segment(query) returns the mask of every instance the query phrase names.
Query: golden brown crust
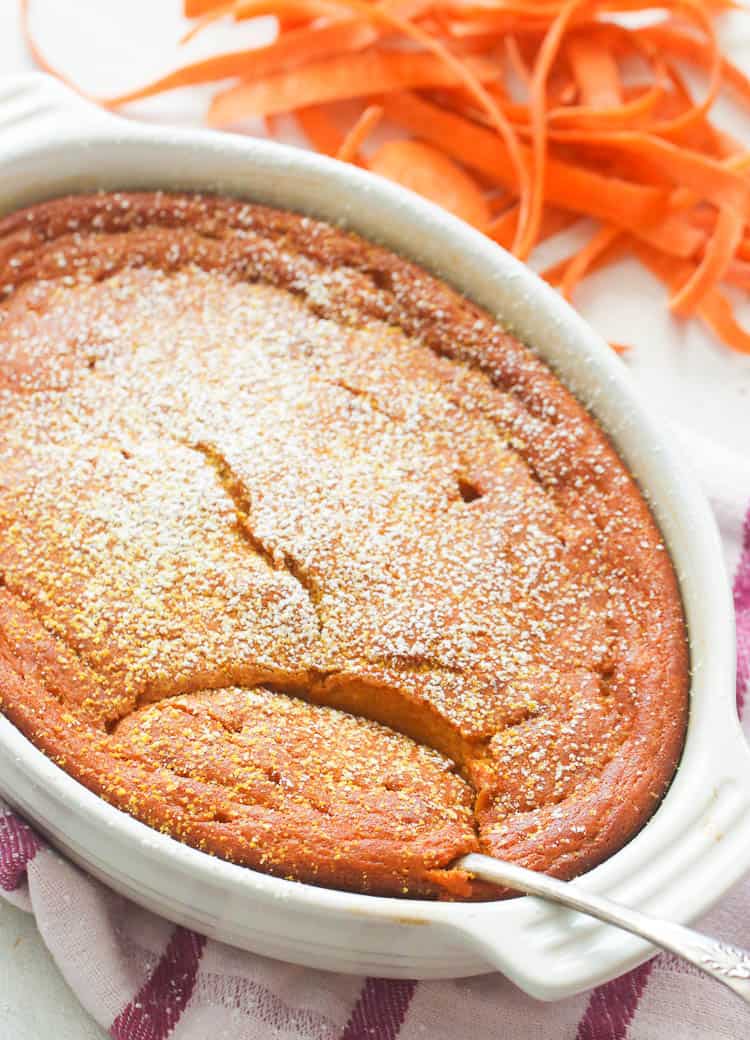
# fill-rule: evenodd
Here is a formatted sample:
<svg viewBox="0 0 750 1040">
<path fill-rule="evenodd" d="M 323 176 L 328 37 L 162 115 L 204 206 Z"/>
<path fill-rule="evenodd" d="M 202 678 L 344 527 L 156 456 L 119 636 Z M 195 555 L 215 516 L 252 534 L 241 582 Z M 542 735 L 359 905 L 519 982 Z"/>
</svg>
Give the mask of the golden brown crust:
<svg viewBox="0 0 750 1040">
<path fill-rule="evenodd" d="M 420 269 L 356 237 L 293 214 L 207 196 L 130 195 L 62 198 L 0 221 L 0 684 L 4 711 L 38 746 L 89 787 L 138 818 L 202 849 L 281 876 L 374 893 L 459 897 L 482 895 L 451 862 L 478 848 L 568 878 L 615 852 L 648 818 L 670 782 L 682 745 L 687 707 L 687 647 L 674 572 L 645 503 L 603 434 L 549 370 L 485 314 Z"/>
</svg>

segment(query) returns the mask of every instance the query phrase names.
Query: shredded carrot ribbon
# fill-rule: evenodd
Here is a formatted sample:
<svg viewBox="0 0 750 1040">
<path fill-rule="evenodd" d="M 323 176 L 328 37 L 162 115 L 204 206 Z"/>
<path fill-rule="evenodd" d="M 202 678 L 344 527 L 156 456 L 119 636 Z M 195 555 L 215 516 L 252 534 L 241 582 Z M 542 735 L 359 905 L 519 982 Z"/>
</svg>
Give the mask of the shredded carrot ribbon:
<svg viewBox="0 0 750 1040">
<path fill-rule="evenodd" d="M 217 83 L 206 119 L 219 128 L 259 117 L 273 135 L 280 115 L 292 113 L 311 145 L 319 151 L 367 167 L 444 206 L 525 259 L 538 244 L 584 217 L 597 221 L 586 244 L 544 274 L 570 298 L 588 275 L 630 252 L 670 288 L 670 311 L 680 319 L 698 318 L 730 348 L 750 354 L 750 335 L 736 320 L 724 286 L 750 292 L 750 151 L 711 122 L 713 102 L 726 94 L 750 110 L 750 78 L 724 57 L 717 41 L 717 21 L 735 0 L 498 0 L 182 0 L 189 24 L 185 43 L 217 19 L 240 21 L 274 15 L 279 23 L 276 38 L 264 46 L 231 51 L 188 63 L 117 96 L 93 100 L 113 109 L 180 87 Z M 27 48 L 39 67 L 75 86 L 37 46 L 30 24 L 30 0 L 19 0 Z M 695 93 L 683 74 L 687 67 L 701 81 Z M 637 24 L 619 16 L 634 12 L 649 15 Z M 378 147 L 367 141 L 377 128 Z"/>
<path fill-rule="evenodd" d="M 316 150 L 331 156 L 337 156 L 344 144 L 345 136 L 331 117 L 326 105 L 314 105 L 306 107 L 300 108 L 295 111 L 296 119 L 307 138 Z"/>
<path fill-rule="evenodd" d="M 743 222 L 728 208 L 722 208 L 719 212 L 715 230 L 709 242 L 702 259 L 686 281 L 670 300 L 670 306 L 675 313 L 688 317 L 699 307 L 701 302 L 716 284 L 723 277 L 735 254 L 743 233 Z"/>
<path fill-rule="evenodd" d="M 385 143 L 373 156 L 369 164 L 371 170 L 394 181 L 427 198 L 437 202 L 469 223 L 483 230 L 487 228 L 490 218 L 489 204 L 480 187 L 467 172 L 442 152 L 427 144 L 414 140 L 393 140 Z"/>
<path fill-rule="evenodd" d="M 560 280 L 559 286 L 560 290 L 565 297 L 570 299 L 574 290 L 599 257 L 613 246 L 622 233 L 618 228 L 604 225 L 590 239 L 586 245 L 575 255 L 566 268 Z"/>
<path fill-rule="evenodd" d="M 349 162 L 360 162 L 359 151 L 364 142 L 381 120 L 383 116 L 383 107 L 376 105 L 372 105 L 364 110 L 341 144 L 336 156 L 340 161 Z"/>
<path fill-rule="evenodd" d="M 377 93 L 424 87 L 455 86 L 459 81 L 455 73 L 433 55 L 380 51 L 369 49 L 360 53 L 333 57 L 281 72 L 263 79 L 237 85 L 215 95 L 208 112 L 207 120 L 210 126 L 223 127 L 239 123 L 249 117 L 289 112 L 298 107 L 369 96 Z M 497 69 L 484 58 L 467 60 L 466 67 L 481 80 L 491 80 L 498 75 Z"/>
</svg>

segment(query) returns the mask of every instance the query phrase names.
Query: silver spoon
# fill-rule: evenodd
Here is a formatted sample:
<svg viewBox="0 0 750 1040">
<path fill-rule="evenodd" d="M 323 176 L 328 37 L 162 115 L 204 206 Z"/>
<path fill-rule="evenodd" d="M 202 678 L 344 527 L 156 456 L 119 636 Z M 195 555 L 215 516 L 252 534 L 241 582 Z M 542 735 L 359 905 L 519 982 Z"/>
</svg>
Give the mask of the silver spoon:
<svg viewBox="0 0 750 1040">
<path fill-rule="evenodd" d="M 470 854 L 461 858 L 456 865 L 483 880 L 569 907 L 632 933 L 684 959 L 725 985 L 746 1002 L 750 1004 L 750 952 L 712 938 L 689 928 L 650 916 L 597 895 L 588 893 L 576 883 L 564 882 L 513 864 L 481 854 Z"/>
</svg>

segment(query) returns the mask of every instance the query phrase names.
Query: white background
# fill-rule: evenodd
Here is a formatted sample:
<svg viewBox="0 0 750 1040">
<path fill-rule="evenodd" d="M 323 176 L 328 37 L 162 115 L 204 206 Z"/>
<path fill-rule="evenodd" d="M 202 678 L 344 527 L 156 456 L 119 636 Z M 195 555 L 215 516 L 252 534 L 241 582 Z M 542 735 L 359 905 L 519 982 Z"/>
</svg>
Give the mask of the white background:
<svg viewBox="0 0 750 1040">
<path fill-rule="evenodd" d="M 632 262 L 625 262 L 590 279 L 576 300 L 583 313 L 610 339 L 634 346 L 626 361 L 647 399 L 664 420 L 723 443 L 750 459 L 750 357 L 740 357 L 719 346 L 697 324 L 683 325 L 667 316 L 664 290 Z M 151 78 L 181 60 L 175 44 L 182 27 L 179 0 L 65 0 L 33 0 L 32 11 L 38 38 L 49 58 L 89 90 L 113 93 Z M 0 901 L 0 1040 L 90 1040 L 106 1036 L 78 1006 L 47 953 L 29 917 Z M 144 103 L 132 111 L 145 118 L 190 124 L 200 122 L 210 90 L 183 91 Z M 0 0 L 0 77 L 31 69 L 19 32 L 16 0 Z M 273 24 L 265 20 L 259 25 L 217 27 L 189 47 L 182 59 L 208 53 L 224 44 L 232 49 L 270 37 Z M 750 17 L 737 15 L 724 29 L 725 44 L 736 61 L 750 70 Z M 750 141 L 750 120 L 743 120 L 727 106 L 719 111 L 720 120 L 744 140 Z M 750 328 L 750 305 L 745 305 L 743 314 Z"/>
</svg>

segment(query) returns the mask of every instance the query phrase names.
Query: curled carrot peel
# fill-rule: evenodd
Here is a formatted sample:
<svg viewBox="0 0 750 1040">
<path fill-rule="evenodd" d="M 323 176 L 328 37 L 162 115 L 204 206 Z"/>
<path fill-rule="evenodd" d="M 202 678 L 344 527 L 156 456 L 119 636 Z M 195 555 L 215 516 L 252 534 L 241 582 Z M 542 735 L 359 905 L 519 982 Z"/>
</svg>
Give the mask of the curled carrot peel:
<svg viewBox="0 0 750 1040">
<path fill-rule="evenodd" d="M 530 176 L 522 155 L 518 138 L 513 128 L 481 83 L 459 58 L 453 55 L 444 44 L 392 12 L 383 4 L 371 7 L 361 0 L 346 0 L 347 5 L 370 18 L 374 16 L 397 29 L 414 42 L 424 46 L 456 73 L 459 79 L 488 115 L 495 129 L 507 148 L 510 161 L 517 179 L 520 196 L 522 220 L 528 221 L 531 189 Z M 519 252 L 520 229 L 514 248 Z"/>
<path fill-rule="evenodd" d="M 529 101 L 532 144 L 533 171 L 528 218 L 519 242 L 514 250 L 521 259 L 526 258 L 537 241 L 541 220 L 544 198 L 545 172 L 547 160 L 547 81 L 552 64 L 559 50 L 564 34 L 576 11 L 584 4 L 586 0 L 567 0 L 542 42 L 534 68 L 529 89 Z"/>
<path fill-rule="evenodd" d="M 318 151 L 331 156 L 337 156 L 344 143 L 344 135 L 330 116 L 327 105 L 314 105 L 301 108 L 295 111 L 295 116 L 301 128 L 314 148 Z"/>
<path fill-rule="evenodd" d="M 107 107 L 114 108 L 182 87 L 243 77 L 252 71 L 257 77 L 275 75 L 282 70 L 343 53 L 361 50 L 375 42 L 378 32 L 370 25 L 348 20 L 295 30 L 262 47 L 217 55 L 185 66 L 159 79 L 134 90 L 105 100 Z"/>
<path fill-rule="evenodd" d="M 547 164 L 545 188 L 546 197 L 552 204 L 605 221 L 629 227 L 656 221 L 664 209 L 669 195 L 665 190 L 602 174 L 577 164 L 551 158 Z M 514 181 L 504 145 L 492 131 L 464 117 L 446 111 L 409 92 L 388 96 L 383 102 L 386 115 L 399 125 L 418 135 L 470 167 L 497 179 L 504 186 L 513 187 Z M 530 161 L 528 150 L 524 150 L 526 161 Z"/>
<path fill-rule="evenodd" d="M 730 285 L 742 289 L 746 291 L 750 290 L 750 263 L 742 260 L 732 260 L 725 272 L 725 281 Z"/>
<path fill-rule="evenodd" d="M 266 16 L 276 16 L 286 28 L 302 26 L 321 16 L 336 14 L 337 10 L 335 2 L 325 3 L 320 0 L 233 0 L 231 2 L 214 7 L 196 20 L 180 39 L 181 44 L 188 43 L 210 25 L 219 20 L 230 16 L 239 21 Z"/>
<path fill-rule="evenodd" d="M 705 293 L 697 307 L 697 314 L 716 336 L 728 346 L 741 353 L 750 354 L 750 332 L 740 325 L 735 316 L 730 300 L 715 286 Z M 646 267 L 670 289 L 677 289 L 690 276 L 690 269 L 682 262 L 662 256 L 645 246 L 641 245 L 636 247 L 636 253 Z"/>
<path fill-rule="evenodd" d="M 222 0 L 184 0 L 183 8 L 185 16 L 189 18 L 200 17 L 210 12 L 214 9 L 222 5 Z"/>
<path fill-rule="evenodd" d="M 717 337 L 735 351 L 746 354 L 750 354 L 750 332 L 740 325 L 735 316 L 730 302 L 724 294 L 718 289 L 713 289 L 703 299 L 698 309 L 698 315 Z"/>
<path fill-rule="evenodd" d="M 709 68 L 710 54 L 707 54 L 704 41 L 670 21 L 663 24 L 658 24 L 641 28 L 637 32 L 641 38 L 670 53 L 675 59 L 687 62 L 705 71 Z M 750 79 L 739 69 L 729 61 L 719 55 L 720 61 L 719 74 L 723 85 L 729 87 L 745 104 L 750 104 Z"/>
<path fill-rule="evenodd" d="M 366 139 L 382 119 L 383 115 L 383 107 L 376 105 L 371 105 L 365 109 L 347 135 L 337 153 L 337 158 L 342 161 L 349 162 L 359 161 L 359 150 Z"/>
<path fill-rule="evenodd" d="M 202 32 L 207 27 L 222 18 L 232 14 L 234 10 L 235 3 L 231 2 L 224 5 L 208 11 L 196 19 L 197 20 L 183 35 L 179 40 L 180 44 L 186 44 Z"/>
<path fill-rule="evenodd" d="M 442 152 L 427 144 L 414 140 L 396 140 L 384 143 L 368 163 L 371 170 L 410 189 L 432 200 L 478 228 L 485 229 L 489 221 L 490 212 L 488 203 L 479 187 L 470 175 Z"/>
<path fill-rule="evenodd" d="M 724 207 L 719 212 L 714 233 L 709 241 L 703 257 L 688 279 L 672 297 L 669 305 L 675 314 L 688 316 L 694 313 L 709 292 L 723 277 L 735 254 L 743 233 L 743 224 L 733 211 Z"/>
<path fill-rule="evenodd" d="M 671 311 L 681 319 L 697 318 L 730 348 L 750 354 L 750 334 L 736 321 L 725 287 L 750 292 L 750 150 L 711 121 L 713 101 L 727 94 L 750 111 L 750 79 L 722 54 L 717 37 L 717 18 L 738 4 L 728 0 L 540 0 L 183 0 L 188 40 L 217 19 L 243 20 L 273 15 L 278 23 L 276 38 L 262 46 L 224 52 L 186 64 L 112 98 L 91 98 L 39 48 L 30 27 L 30 0 L 19 0 L 22 26 L 29 52 L 38 66 L 101 105 L 114 109 L 174 89 L 209 83 L 218 85 L 207 114 L 211 125 L 224 126 L 259 116 L 271 137 L 282 132 L 282 114 L 291 113 L 314 149 L 361 164 L 445 206 L 524 259 L 541 243 L 585 216 L 599 225 L 584 246 L 543 274 L 570 298 L 586 276 L 630 252 L 669 286 Z M 378 148 L 365 159 L 362 146 L 377 125 Z M 618 16 L 630 13 L 647 16 L 632 21 Z"/>
<path fill-rule="evenodd" d="M 455 72 L 430 54 L 412 54 L 397 52 L 382 52 L 371 49 L 358 54 L 339 55 L 235 86 L 216 95 L 211 104 L 207 117 L 209 125 L 219 127 L 235 124 L 246 118 L 293 111 L 297 107 L 367 96 L 371 94 L 420 87 L 455 86 L 459 81 Z M 495 67 L 485 59 L 471 59 L 465 64 L 479 80 L 488 80 L 498 76 Z"/>
<path fill-rule="evenodd" d="M 511 206 L 497 216 L 485 229 L 488 235 L 505 248 L 509 248 L 512 243 L 518 224 L 519 210 L 518 206 Z M 549 205 L 545 210 L 542 220 L 540 236 L 546 239 L 567 230 L 577 222 L 580 218 L 575 214 Z"/>
<path fill-rule="evenodd" d="M 566 298 L 570 299 L 574 290 L 586 274 L 596 259 L 613 245 L 622 233 L 620 229 L 610 226 L 604 226 L 598 230 L 568 264 L 559 284 L 560 291 Z"/>
<path fill-rule="evenodd" d="M 616 57 L 608 47 L 602 45 L 602 40 L 595 37 L 579 34 L 572 37 L 567 46 L 566 53 L 582 104 L 596 110 L 610 108 L 623 104 L 623 90 Z"/>
</svg>

